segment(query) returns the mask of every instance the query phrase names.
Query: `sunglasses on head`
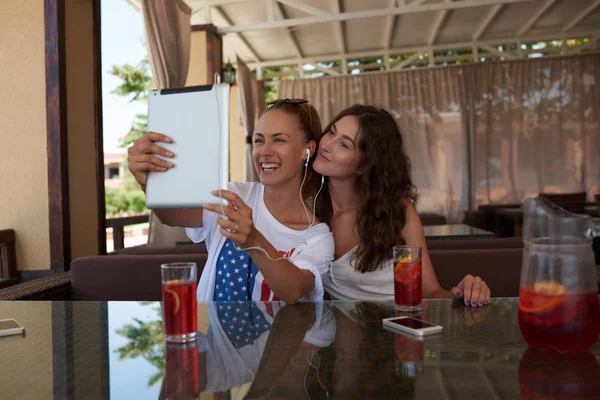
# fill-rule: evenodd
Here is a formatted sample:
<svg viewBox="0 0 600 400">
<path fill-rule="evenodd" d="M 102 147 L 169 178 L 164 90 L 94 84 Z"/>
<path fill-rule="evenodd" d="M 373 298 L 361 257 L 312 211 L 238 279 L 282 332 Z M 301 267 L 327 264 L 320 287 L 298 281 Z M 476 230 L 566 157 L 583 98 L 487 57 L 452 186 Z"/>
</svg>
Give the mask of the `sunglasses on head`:
<svg viewBox="0 0 600 400">
<path fill-rule="evenodd" d="M 267 102 L 265 106 L 270 107 L 276 104 L 280 104 L 283 103 L 293 105 L 299 105 L 303 104 L 308 103 L 308 100 L 302 99 L 291 99 L 288 98 L 284 99 L 279 99 Z"/>
</svg>

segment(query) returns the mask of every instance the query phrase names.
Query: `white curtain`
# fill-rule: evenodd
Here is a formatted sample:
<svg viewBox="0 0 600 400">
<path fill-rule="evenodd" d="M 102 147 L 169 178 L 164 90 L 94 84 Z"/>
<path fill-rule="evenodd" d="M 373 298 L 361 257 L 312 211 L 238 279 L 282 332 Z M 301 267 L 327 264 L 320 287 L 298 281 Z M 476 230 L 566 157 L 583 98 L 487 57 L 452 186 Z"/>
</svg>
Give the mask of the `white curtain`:
<svg viewBox="0 0 600 400">
<path fill-rule="evenodd" d="M 314 79 L 281 81 L 279 97 L 299 97 L 307 99 L 317 108 L 324 123 L 329 122 L 338 112 L 355 103 L 372 104 L 386 108 L 396 119 L 407 144 L 408 153 L 414 166 L 414 178 L 420 194 L 418 211 L 440 213 L 451 223 L 462 222 L 465 210 L 474 209 L 480 204 L 520 202 L 539 193 L 562 193 L 586 191 L 589 202 L 600 189 L 600 54 L 548 58 L 425 69 L 412 69 L 393 72 Z"/>
<path fill-rule="evenodd" d="M 246 139 L 244 159 L 244 181 L 247 182 L 259 181 L 258 175 L 252 160 L 252 136 L 254 132 L 257 107 L 257 101 L 259 101 L 257 90 L 259 85 L 252 73 L 243 61 L 238 56 L 237 61 L 237 76 L 238 98 L 238 118 L 241 125 L 244 129 L 246 134 Z"/>
<path fill-rule="evenodd" d="M 475 203 L 521 203 L 525 198 L 542 193 L 563 193 L 586 192 L 588 201 L 592 201 L 595 193 L 600 193 L 600 54 L 485 64 L 469 69 L 468 90 L 472 97 L 472 110 L 469 114 L 472 120 L 471 141 L 473 145 L 473 184 L 472 195 Z"/>
<path fill-rule="evenodd" d="M 190 46 L 191 38 L 191 8 L 182 0 L 142 0 L 142 6 L 145 25 L 145 30 L 150 62 L 154 84 L 157 89 L 184 87 L 187 77 L 191 50 Z M 150 219 L 148 238 L 148 246 L 172 246 L 179 242 L 185 242 L 189 241 L 185 232 L 184 228 L 167 226 L 161 223 L 152 212 Z"/>
<path fill-rule="evenodd" d="M 419 190 L 420 198 L 418 205 L 418 212 L 431 212 L 444 215 L 450 223 L 462 220 L 464 212 L 468 207 L 468 195 L 466 183 L 468 176 L 466 155 L 467 137 L 461 117 L 460 92 L 461 72 L 454 68 L 437 68 L 314 79 L 282 81 L 280 85 L 280 98 L 307 98 L 319 112 L 324 125 L 333 119 L 338 112 L 356 103 L 369 104 L 384 108 L 394 116 L 400 128 L 413 164 L 413 176 Z"/>
</svg>

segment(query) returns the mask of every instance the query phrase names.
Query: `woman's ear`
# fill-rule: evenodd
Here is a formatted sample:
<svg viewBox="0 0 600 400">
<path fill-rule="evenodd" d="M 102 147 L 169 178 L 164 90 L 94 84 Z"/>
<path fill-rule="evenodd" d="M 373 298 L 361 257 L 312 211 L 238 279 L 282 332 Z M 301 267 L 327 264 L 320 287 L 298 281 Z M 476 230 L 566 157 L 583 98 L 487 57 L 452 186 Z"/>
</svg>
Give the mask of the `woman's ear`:
<svg viewBox="0 0 600 400">
<path fill-rule="evenodd" d="M 312 140 L 308 143 L 308 147 L 307 147 L 310 151 L 310 158 L 313 158 L 316 154 L 317 146 L 315 141 L 313 140 Z"/>
</svg>

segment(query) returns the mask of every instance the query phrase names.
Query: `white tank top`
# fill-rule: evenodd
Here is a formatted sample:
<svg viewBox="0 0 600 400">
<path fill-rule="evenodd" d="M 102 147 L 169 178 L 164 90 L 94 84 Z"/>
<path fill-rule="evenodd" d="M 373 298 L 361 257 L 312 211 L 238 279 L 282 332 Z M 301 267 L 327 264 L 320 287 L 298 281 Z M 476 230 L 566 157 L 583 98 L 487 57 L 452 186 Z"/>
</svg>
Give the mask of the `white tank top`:
<svg viewBox="0 0 600 400">
<path fill-rule="evenodd" d="M 393 264 L 392 260 L 386 261 L 382 267 L 370 272 L 362 273 L 354 268 L 354 262 L 351 262 L 352 257 L 355 252 L 357 247 L 355 247 L 341 257 L 331 263 L 326 274 L 322 275 L 322 279 L 325 290 L 334 300 L 391 300 L 394 296 L 394 287 Z"/>
</svg>

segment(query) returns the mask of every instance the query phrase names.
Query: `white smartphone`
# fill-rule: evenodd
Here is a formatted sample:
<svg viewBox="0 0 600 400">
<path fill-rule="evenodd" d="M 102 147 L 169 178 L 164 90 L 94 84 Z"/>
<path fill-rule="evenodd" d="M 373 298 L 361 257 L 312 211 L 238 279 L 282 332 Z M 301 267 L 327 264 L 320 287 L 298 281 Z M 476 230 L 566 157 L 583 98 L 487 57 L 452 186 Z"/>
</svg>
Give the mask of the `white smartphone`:
<svg viewBox="0 0 600 400">
<path fill-rule="evenodd" d="M 421 337 L 442 332 L 443 328 L 442 326 L 433 324 L 414 318 L 407 316 L 400 316 L 398 317 L 394 317 L 383 319 L 383 326 L 392 330 L 410 334 Z"/>
<path fill-rule="evenodd" d="M 4 336 L 19 335 L 23 335 L 25 328 L 19 323 L 14 319 L 5 319 L 0 321 L 0 337 Z"/>
</svg>

